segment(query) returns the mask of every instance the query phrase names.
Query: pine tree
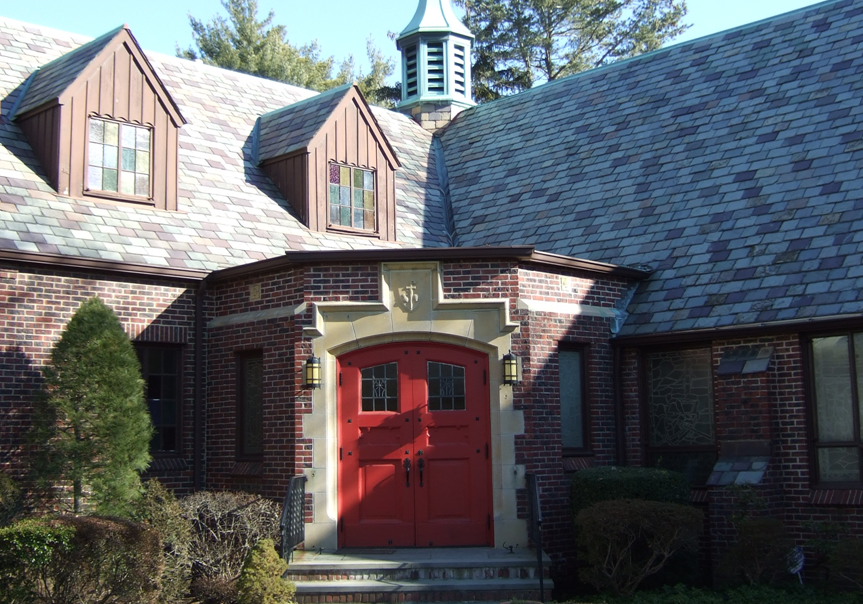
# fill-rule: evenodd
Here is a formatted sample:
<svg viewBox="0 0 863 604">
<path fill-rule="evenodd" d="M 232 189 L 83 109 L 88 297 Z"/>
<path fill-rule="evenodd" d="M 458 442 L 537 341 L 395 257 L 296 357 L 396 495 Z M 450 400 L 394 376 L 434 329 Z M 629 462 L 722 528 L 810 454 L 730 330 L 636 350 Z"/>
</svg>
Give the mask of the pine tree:
<svg viewBox="0 0 863 604">
<path fill-rule="evenodd" d="M 36 402 L 31 440 L 33 447 L 33 471 L 42 485 L 71 484 L 74 513 L 82 513 L 85 489 L 90 489 L 97 513 L 124 515 L 141 491 L 140 474 L 150 463 L 149 442 L 153 429 L 145 403 L 139 362 L 134 349 L 114 312 L 97 298 L 91 298 L 83 303 L 73 316 L 52 351 L 49 365 L 43 369 L 44 385 Z"/>
<path fill-rule="evenodd" d="M 464 22 L 475 36 L 472 65 L 474 97 L 480 103 L 527 89 L 534 85 L 564 77 L 657 49 L 687 29 L 681 22 L 687 11 L 685 0 L 455 0 L 465 11 Z"/>
</svg>

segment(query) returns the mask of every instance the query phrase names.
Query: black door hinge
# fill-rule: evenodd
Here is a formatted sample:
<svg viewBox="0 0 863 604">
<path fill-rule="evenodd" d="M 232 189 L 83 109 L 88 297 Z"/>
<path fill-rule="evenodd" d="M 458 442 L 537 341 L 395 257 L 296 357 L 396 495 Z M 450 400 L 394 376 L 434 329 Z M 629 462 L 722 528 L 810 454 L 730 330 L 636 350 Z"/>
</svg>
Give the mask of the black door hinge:
<svg viewBox="0 0 863 604">
<path fill-rule="evenodd" d="M 339 449 L 339 458 L 341 462 L 343 459 L 343 449 L 341 446 Z"/>
<path fill-rule="evenodd" d="M 487 374 L 485 368 L 483 371 L 483 385 L 486 385 L 487 381 Z"/>
<path fill-rule="evenodd" d="M 491 528 L 491 516 L 489 513 L 487 516 L 487 526 L 490 531 Z"/>
<path fill-rule="evenodd" d="M 485 458 L 488 459 L 489 457 L 489 445 L 487 442 L 485 445 Z"/>
<path fill-rule="evenodd" d="M 339 375 L 339 386 L 343 385 L 342 384 L 342 372 L 340 372 Z"/>
</svg>

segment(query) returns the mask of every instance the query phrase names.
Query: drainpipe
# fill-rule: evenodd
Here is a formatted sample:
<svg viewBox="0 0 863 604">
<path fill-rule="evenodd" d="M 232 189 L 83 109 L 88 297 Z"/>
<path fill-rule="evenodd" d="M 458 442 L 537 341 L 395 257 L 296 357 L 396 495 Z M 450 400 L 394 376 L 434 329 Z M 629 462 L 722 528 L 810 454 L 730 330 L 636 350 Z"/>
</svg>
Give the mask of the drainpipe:
<svg viewBox="0 0 863 604">
<path fill-rule="evenodd" d="M 203 369 L 204 355 L 203 351 L 204 307 L 204 298 L 207 286 L 206 280 L 202 280 L 196 292 L 195 303 L 195 329 L 194 390 L 193 449 L 193 489 L 197 491 L 203 489 L 203 417 L 203 394 L 204 382 Z"/>
<path fill-rule="evenodd" d="M 625 416 L 622 393 L 621 358 L 621 350 L 619 346 L 613 346 L 613 363 L 612 368 L 613 390 L 613 403 L 615 411 L 616 441 L 616 457 L 618 466 L 627 466 L 624 419 L 625 421 Z"/>
</svg>

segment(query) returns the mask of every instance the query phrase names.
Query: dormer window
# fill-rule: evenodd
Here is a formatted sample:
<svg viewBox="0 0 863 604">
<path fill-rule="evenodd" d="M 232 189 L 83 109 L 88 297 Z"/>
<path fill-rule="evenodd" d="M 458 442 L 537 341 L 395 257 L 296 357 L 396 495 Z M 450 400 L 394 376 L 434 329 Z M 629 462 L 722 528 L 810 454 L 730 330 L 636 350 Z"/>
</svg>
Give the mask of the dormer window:
<svg viewBox="0 0 863 604">
<path fill-rule="evenodd" d="M 375 230 L 375 175 L 372 171 L 354 167 L 331 163 L 329 167 L 329 195 L 330 225 L 371 231 Z"/>
<path fill-rule="evenodd" d="M 150 184 L 151 178 L 151 132 L 149 128 L 92 117 L 89 120 L 89 136 L 87 182 L 87 190 L 94 193 L 103 192 L 150 199 L 151 194 Z"/>
</svg>

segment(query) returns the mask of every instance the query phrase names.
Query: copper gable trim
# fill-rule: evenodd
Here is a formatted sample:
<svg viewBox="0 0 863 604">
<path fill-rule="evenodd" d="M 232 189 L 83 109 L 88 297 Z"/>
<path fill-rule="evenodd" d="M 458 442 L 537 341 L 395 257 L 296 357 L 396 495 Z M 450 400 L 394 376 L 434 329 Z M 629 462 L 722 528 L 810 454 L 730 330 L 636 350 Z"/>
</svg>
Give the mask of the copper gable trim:
<svg viewBox="0 0 863 604">
<path fill-rule="evenodd" d="M 617 266 L 540 252 L 530 245 L 495 247 L 401 248 L 325 251 L 289 251 L 283 256 L 254 263 L 215 271 L 207 278 L 207 282 L 220 282 L 253 274 L 283 269 L 288 267 L 316 263 L 378 262 L 443 261 L 452 262 L 482 260 L 516 261 L 579 270 L 602 275 L 641 280 L 650 276 L 649 272 L 631 268 Z"/>
<path fill-rule="evenodd" d="M 197 283 L 203 281 L 208 275 L 207 271 L 169 267 L 161 267 L 88 258 L 64 256 L 57 254 L 26 252 L 11 250 L 0 250 L 0 261 L 7 261 L 31 266 L 50 267 L 59 269 L 92 271 L 110 275 L 135 276 L 149 278 L 154 278 Z"/>
<path fill-rule="evenodd" d="M 162 105 L 174 124 L 178 128 L 187 123 L 175 101 L 140 47 L 128 26 L 125 25 L 60 57 L 36 70 L 32 75 L 33 83 L 41 78 L 68 77 L 64 69 L 60 69 L 56 76 L 52 76 L 52 66 L 59 66 L 61 61 L 68 61 L 75 53 L 84 53 L 92 44 L 102 44 L 101 50 L 79 67 L 73 79 L 58 90 L 53 90 L 48 86 L 49 92 L 46 98 L 38 99 L 34 104 L 26 98 L 26 93 L 30 91 L 31 85 L 20 95 L 20 102 L 15 105 L 25 107 L 23 112 L 11 114 L 13 119 L 19 120 L 40 112 L 54 104 L 66 104 L 71 96 L 86 83 L 91 76 L 120 45 L 124 45 L 140 67 Z"/>
<path fill-rule="evenodd" d="M 612 345 L 616 347 L 637 347 L 696 342 L 708 342 L 718 340 L 789 334 L 823 333 L 848 329 L 858 329 L 863 327 L 863 312 L 853 314 L 828 316 L 824 317 L 729 326 L 628 336 L 622 336 L 612 339 Z"/>
</svg>

